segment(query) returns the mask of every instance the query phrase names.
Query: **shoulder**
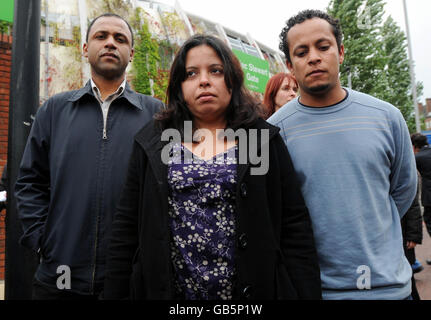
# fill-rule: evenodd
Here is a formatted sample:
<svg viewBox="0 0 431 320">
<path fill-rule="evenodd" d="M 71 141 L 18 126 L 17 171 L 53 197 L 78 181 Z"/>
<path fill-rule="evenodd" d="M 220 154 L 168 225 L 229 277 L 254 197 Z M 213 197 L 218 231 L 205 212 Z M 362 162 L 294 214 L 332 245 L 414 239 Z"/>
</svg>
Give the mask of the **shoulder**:
<svg viewBox="0 0 431 320">
<path fill-rule="evenodd" d="M 165 107 L 164 106 L 163 102 L 156 98 L 143 94 L 133 91 L 129 92 L 133 97 L 139 104 L 141 107 L 145 109 L 149 109 L 155 112 L 157 112 L 161 109 Z"/>
<path fill-rule="evenodd" d="M 373 112 L 373 111 L 386 113 L 389 117 L 394 117 L 398 119 L 401 115 L 401 113 L 399 109 L 390 103 L 364 93 L 352 90 L 348 91 L 352 96 L 352 102 L 357 104 L 368 109 L 369 112 Z"/>
<path fill-rule="evenodd" d="M 298 98 L 296 98 L 288 103 L 288 104 L 284 106 L 270 117 L 268 120 L 269 123 L 274 125 L 278 127 L 295 115 L 298 111 L 297 106 L 298 102 Z"/>
<path fill-rule="evenodd" d="M 136 92 L 133 93 L 139 98 L 139 100 L 146 104 L 153 104 L 157 105 L 164 104 L 160 100 L 151 96 L 150 96 Z"/>
<path fill-rule="evenodd" d="M 62 109 L 66 107 L 69 103 L 72 104 L 72 100 L 71 100 L 79 91 L 80 90 L 76 90 L 72 91 L 69 91 L 58 93 L 52 96 L 47 100 L 38 108 L 37 113 L 37 117 L 41 118 L 42 117 L 46 116 L 49 114 L 55 113 L 58 109 Z"/>
<path fill-rule="evenodd" d="M 151 120 L 141 129 L 138 132 L 135 136 L 135 141 L 139 143 L 139 144 L 143 146 L 148 145 L 154 145 L 158 142 L 161 141 L 161 137 L 162 133 L 161 129 L 156 125 L 155 120 Z"/>
</svg>

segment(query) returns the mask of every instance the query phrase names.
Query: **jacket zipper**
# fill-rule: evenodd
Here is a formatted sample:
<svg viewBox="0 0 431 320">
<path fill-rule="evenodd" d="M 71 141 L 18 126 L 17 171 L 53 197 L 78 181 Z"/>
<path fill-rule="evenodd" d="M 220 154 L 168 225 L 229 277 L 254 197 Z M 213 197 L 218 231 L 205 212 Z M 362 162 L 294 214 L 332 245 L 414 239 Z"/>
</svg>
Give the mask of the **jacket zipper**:
<svg viewBox="0 0 431 320">
<path fill-rule="evenodd" d="M 95 281 L 97 264 L 97 249 L 99 237 L 99 226 L 100 214 L 100 210 L 102 203 L 102 199 L 99 198 L 103 195 L 99 195 L 97 208 L 96 231 L 95 230 L 96 235 L 94 245 L 94 262 L 93 267 L 92 278 L 91 293 L 94 294 Z M 105 118 L 102 110 L 103 124 L 103 134 L 102 138 L 103 140 L 102 144 L 102 162 L 104 162 L 105 156 L 105 141 L 108 139 L 107 134 L 107 122 L 109 114 L 109 111 L 110 107 L 109 107 Z M 102 166 L 105 164 L 101 163 L 100 165 Z M 102 171 L 102 178 L 104 173 Z M 99 185 L 98 189 L 98 191 L 100 187 Z"/>
<path fill-rule="evenodd" d="M 108 139 L 107 134 L 107 120 L 109 112 L 109 107 L 108 110 L 106 118 L 104 116 L 103 133 L 103 140 L 107 140 Z"/>
</svg>

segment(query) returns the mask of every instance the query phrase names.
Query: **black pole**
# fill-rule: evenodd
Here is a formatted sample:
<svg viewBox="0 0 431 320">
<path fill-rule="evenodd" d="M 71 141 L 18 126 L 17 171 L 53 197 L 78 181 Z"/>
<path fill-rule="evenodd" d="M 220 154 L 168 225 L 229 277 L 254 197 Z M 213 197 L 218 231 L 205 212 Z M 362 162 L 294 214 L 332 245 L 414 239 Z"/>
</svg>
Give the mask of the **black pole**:
<svg viewBox="0 0 431 320">
<path fill-rule="evenodd" d="M 13 192 L 22 156 L 32 123 L 32 117 L 39 106 L 39 71 L 40 49 L 40 21 L 41 9 L 40 0 L 15 0 L 14 11 L 11 78 L 10 90 L 9 124 L 8 147 L 8 162 L 7 166 L 9 177 L 7 209 L 6 222 L 5 281 L 5 300 L 31 299 L 32 281 L 37 264 L 37 258 L 35 253 L 19 245 L 18 241 L 22 234 L 22 227 L 18 219 L 18 215 Z"/>
</svg>

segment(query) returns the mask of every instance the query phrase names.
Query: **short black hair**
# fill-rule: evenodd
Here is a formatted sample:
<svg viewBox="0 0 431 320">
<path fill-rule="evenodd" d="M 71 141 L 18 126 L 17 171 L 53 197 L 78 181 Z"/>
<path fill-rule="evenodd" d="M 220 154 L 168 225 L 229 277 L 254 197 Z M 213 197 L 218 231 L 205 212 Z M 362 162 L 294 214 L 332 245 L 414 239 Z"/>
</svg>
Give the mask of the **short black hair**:
<svg viewBox="0 0 431 320">
<path fill-rule="evenodd" d="M 134 40 L 133 31 L 129 23 L 122 17 L 116 14 L 112 13 L 105 13 L 101 15 L 100 15 L 91 21 L 88 27 L 86 35 L 86 42 L 88 42 L 89 34 L 92 27 L 97 20 L 104 17 L 113 17 L 118 18 L 124 21 L 127 25 L 130 31 L 131 35 L 132 47 L 134 46 Z"/>
<path fill-rule="evenodd" d="M 415 133 L 411 135 L 411 141 L 413 146 L 420 149 L 425 146 L 429 145 L 428 140 L 428 139 L 426 136 L 419 133 Z"/>
<path fill-rule="evenodd" d="M 297 24 L 300 24 L 307 20 L 315 18 L 319 18 L 327 21 L 332 27 L 334 36 L 335 36 L 339 52 L 340 51 L 343 37 L 341 26 L 338 19 L 336 19 L 324 12 L 319 10 L 313 10 L 309 9 L 300 12 L 296 15 L 292 17 L 287 21 L 285 26 L 279 36 L 281 43 L 280 41 L 279 49 L 284 53 L 286 58 L 289 63 L 291 63 L 291 58 L 289 52 L 289 46 L 287 38 L 287 35 L 291 28 Z"/>
</svg>

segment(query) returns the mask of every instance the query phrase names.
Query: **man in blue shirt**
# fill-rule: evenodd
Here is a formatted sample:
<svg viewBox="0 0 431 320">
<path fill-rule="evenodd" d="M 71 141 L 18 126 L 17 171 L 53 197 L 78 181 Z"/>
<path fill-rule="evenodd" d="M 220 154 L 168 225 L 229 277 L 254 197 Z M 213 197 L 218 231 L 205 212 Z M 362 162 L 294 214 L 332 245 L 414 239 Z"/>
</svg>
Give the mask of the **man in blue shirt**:
<svg viewBox="0 0 431 320">
<path fill-rule="evenodd" d="M 416 168 L 408 130 L 400 111 L 392 105 L 362 93 L 342 88 L 339 77 L 339 67 L 344 59 L 344 49 L 339 22 L 323 12 L 315 10 L 306 10 L 290 19 L 280 35 L 281 42 L 280 47 L 285 53 L 288 68 L 296 78 L 302 94 L 272 116 L 268 121 L 281 128 L 281 134 L 290 152 L 312 220 L 321 271 L 323 299 L 407 299 L 411 293 L 411 267 L 404 255 L 400 220 L 412 203 L 416 192 Z"/>
</svg>

